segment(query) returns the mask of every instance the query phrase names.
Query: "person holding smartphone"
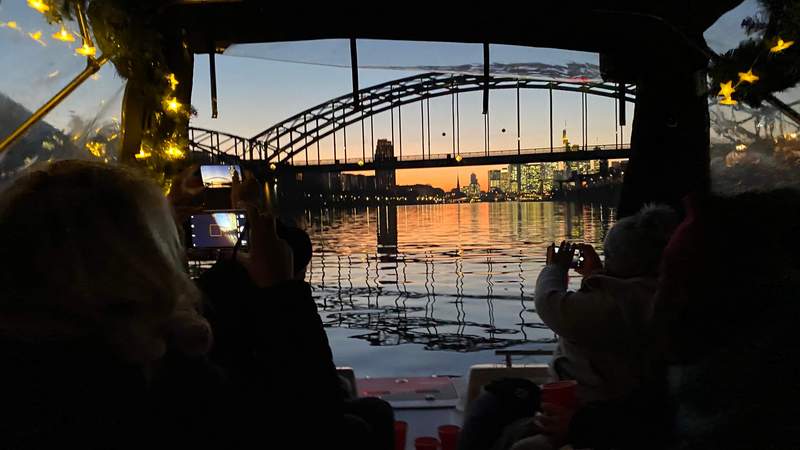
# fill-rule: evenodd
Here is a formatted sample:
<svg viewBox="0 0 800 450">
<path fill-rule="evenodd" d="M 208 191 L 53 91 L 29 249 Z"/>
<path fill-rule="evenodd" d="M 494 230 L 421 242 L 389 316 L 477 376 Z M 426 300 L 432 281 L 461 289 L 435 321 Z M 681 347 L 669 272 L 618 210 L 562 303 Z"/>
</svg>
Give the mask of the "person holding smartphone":
<svg viewBox="0 0 800 450">
<path fill-rule="evenodd" d="M 262 184 L 249 171 L 245 171 L 243 181 L 233 176 L 230 205 L 246 215 L 246 223 L 238 242 L 227 252 L 221 252 L 218 262 L 196 280 L 207 301 L 206 315 L 214 331 L 214 344 L 209 355 L 225 369 L 234 386 L 244 387 L 243 395 L 260 399 L 269 414 L 253 414 L 249 426 L 274 435 L 276 441 L 301 439 L 304 446 L 340 448 L 346 443 L 348 448 L 387 450 L 393 445 L 393 412 L 387 403 L 376 399 L 358 399 L 357 403 L 347 399 L 336 370 L 331 349 L 309 284 L 304 281 L 305 267 L 311 256 L 311 243 L 304 231 L 281 224 L 266 201 Z M 309 427 L 313 427 L 313 434 L 303 432 Z"/>
<path fill-rule="evenodd" d="M 547 248 L 547 263 L 538 277 L 534 296 L 536 310 L 542 321 L 558 335 L 558 345 L 551 364 L 552 375 L 557 380 L 577 380 L 578 405 L 623 398 L 640 387 L 651 375 L 650 368 L 659 366 L 650 360 L 653 356 L 648 350 L 653 341 L 650 332 L 659 267 L 663 250 L 678 222 L 678 216 L 671 208 L 664 206 L 646 206 L 637 214 L 621 219 L 609 230 L 604 242 L 605 264 L 591 245 L 562 242 L 557 247 L 554 243 Z M 580 288 L 576 291 L 568 290 L 568 274 L 577 250 L 584 260 L 575 270 L 583 276 Z"/>
</svg>

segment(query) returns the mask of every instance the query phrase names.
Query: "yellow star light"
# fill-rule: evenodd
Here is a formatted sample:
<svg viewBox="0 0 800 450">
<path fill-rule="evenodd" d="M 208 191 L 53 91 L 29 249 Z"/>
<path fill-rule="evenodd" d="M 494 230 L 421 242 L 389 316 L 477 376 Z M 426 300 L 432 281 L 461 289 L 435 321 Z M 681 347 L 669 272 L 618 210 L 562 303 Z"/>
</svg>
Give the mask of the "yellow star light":
<svg viewBox="0 0 800 450">
<path fill-rule="evenodd" d="M 725 83 L 720 83 L 720 88 L 721 88 L 718 94 L 718 96 L 722 96 L 728 98 L 732 97 L 731 96 L 735 91 L 735 89 L 732 84 L 734 82 L 730 81 L 729 81 Z"/>
<path fill-rule="evenodd" d="M 174 112 L 176 113 L 180 111 L 181 107 L 181 105 L 175 97 L 171 97 L 164 100 L 164 106 L 167 111 Z"/>
<path fill-rule="evenodd" d="M 46 43 L 41 39 L 42 35 L 42 31 L 37 31 L 32 33 L 28 33 L 29 37 L 40 44 L 46 47 Z"/>
<path fill-rule="evenodd" d="M 455 158 L 456 162 L 461 162 L 463 158 L 462 157 L 459 153 Z"/>
<path fill-rule="evenodd" d="M 274 171 L 275 169 L 276 171 L 277 166 L 273 163 L 272 162 L 269 166 L 269 169 Z"/>
<path fill-rule="evenodd" d="M 169 142 L 166 147 L 164 153 L 167 158 L 172 159 L 179 159 L 184 157 L 184 153 L 174 142 Z"/>
<path fill-rule="evenodd" d="M 758 76 L 752 73 L 752 69 L 751 69 L 746 72 L 739 72 L 738 75 L 741 83 L 742 82 L 755 83 L 759 78 Z"/>
<path fill-rule="evenodd" d="M 52 38 L 64 42 L 74 42 L 75 38 L 64 26 L 61 26 L 60 30 L 52 35 Z"/>
<path fill-rule="evenodd" d="M 15 30 L 19 29 L 18 26 L 17 22 L 13 21 L 8 21 L 10 22 L 0 22 L 0 27 L 7 27 L 10 29 L 15 29 Z"/>
<path fill-rule="evenodd" d="M 171 73 L 166 77 L 170 85 L 170 89 L 174 91 L 179 83 L 174 74 L 175 73 Z"/>
<path fill-rule="evenodd" d="M 28 6 L 36 10 L 37 12 L 42 13 L 46 12 L 50 10 L 50 6 L 45 3 L 44 1 L 40 0 L 27 0 L 27 2 Z"/>
<path fill-rule="evenodd" d="M 106 151 L 105 144 L 98 142 L 87 142 L 85 145 L 86 149 L 95 157 L 101 157 L 105 155 Z"/>
<path fill-rule="evenodd" d="M 96 55 L 96 48 L 87 44 L 88 43 L 84 43 L 80 48 L 76 48 L 75 51 L 76 54 L 89 57 L 91 56 L 92 57 Z"/>
<path fill-rule="evenodd" d="M 725 105 L 736 105 L 738 102 L 730 97 L 729 96 L 720 100 L 720 104 Z"/>
<path fill-rule="evenodd" d="M 147 152 L 143 146 L 142 146 L 137 154 L 134 155 L 136 159 L 145 159 L 151 156 L 151 153 Z"/>
<path fill-rule="evenodd" d="M 794 44 L 794 41 L 784 41 L 779 37 L 777 41 L 777 44 L 770 49 L 771 54 L 772 53 L 778 53 L 790 47 Z"/>
<path fill-rule="evenodd" d="M 357 162 L 358 166 L 364 166 L 364 164 L 365 164 L 363 160 L 360 160 Z"/>
</svg>

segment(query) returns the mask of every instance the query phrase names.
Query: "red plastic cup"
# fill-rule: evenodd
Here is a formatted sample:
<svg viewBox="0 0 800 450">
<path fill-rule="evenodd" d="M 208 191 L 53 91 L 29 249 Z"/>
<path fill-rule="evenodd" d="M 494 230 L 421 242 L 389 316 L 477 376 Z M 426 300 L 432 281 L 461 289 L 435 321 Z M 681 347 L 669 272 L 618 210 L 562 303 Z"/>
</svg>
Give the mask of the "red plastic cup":
<svg viewBox="0 0 800 450">
<path fill-rule="evenodd" d="M 455 425 L 443 425 L 438 428 L 438 432 L 442 450 L 456 450 L 457 446 L 458 439 L 460 431 L 460 427 Z"/>
<path fill-rule="evenodd" d="M 406 444 L 406 440 L 408 425 L 408 423 L 404 421 L 395 421 L 394 426 L 395 450 L 405 450 Z"/>
<path fill-rule="evenodd" d="M 438 439 L 434 437 L 419 437 L 415 439 L 415 450 L 439 450 L 440 443 Z"/>
<path fill-rule="evenodd" d="M 576 397 L 577 382 L 573 380 L 543 384 L 541 388 L 541 403 L 548 403 L 558 405 L 565 408 L 574 410 L 577 405 L 577 395 Z"/>
</svg>

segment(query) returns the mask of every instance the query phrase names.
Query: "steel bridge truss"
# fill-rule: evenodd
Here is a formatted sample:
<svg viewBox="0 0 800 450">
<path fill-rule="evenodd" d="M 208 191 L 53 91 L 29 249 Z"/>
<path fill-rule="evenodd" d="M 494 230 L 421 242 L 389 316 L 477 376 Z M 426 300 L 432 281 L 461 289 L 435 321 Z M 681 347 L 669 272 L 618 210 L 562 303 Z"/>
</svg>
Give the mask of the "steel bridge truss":
<svg viewBox="0 0 800 450">
<path fill-rule="evenodd" d="M 333 149 L 334 161 L 340 160 L 336 151 L 342 152 L 343 160 L 347 161 L 346 127 L 357 124 L 361 124 L 362 155 L 357 155 L 365 160 L 372 159 L 373 154 L 367 155 L 364 121 L 370 119 L 371 154 L 375 147 L 372 132 L 372 116 L 397 108 L 401 124 L 402 119 L 400 107 L 417 102 L 427 102 L 432 98 L 447 96 L 452 96 L 453 134 L 453 154 L 459 152 L 457 105 L 459 94 L 484 90 L 486 80 L 483 76 L 445 73 L 425 73 L 380 84 L 358 91 L 358 104 L 350 93 L 330 100 L 301 112 L 278 123 L 250 138 L 199 128 L 190 128 L 190 143 L 192 150 L 209 153 L 220 161 L 232 157 L 243 160 L 259 160 L 277 164 L 307 165 L 320 163 L 320 141 L 333 134 Z M 565 91 L 605 97 L 630 102 L 635 102 L 635 86 L 601 82 L 537 80 L 506 77 L 490 77 L 488 84 L 490 90 L 517 89 L 518 138 L 519 134 L 519 89 L 537 89 L 550 91 L 550 118 L 552 139 L 552 90 Z M 344 132 L 344 147 L 337 150 L 336 133 Z M 428 108 L 428 156 L 432 158 L 430 146 L 430 117 Z M 422 158 L 425 159 L 425 122 L 423 118 Z M 490 156 L 488 134 L 485 143 L 486 156 Z M 584 96 L 583 127 L 586 132 L 585 101 Z M 309 161 L 309 152 L 316 153 L 316 161 Z M 402 160 L 402 135 L 400 135 L 399 153 Z M 588 147 L 588 139 L 584 138 L 583 148 Z M 425 113 L 422 103 L 420 107 L 423 117 Z M 303 152 L 305 157 L 295 159 Z"/>
</svg>

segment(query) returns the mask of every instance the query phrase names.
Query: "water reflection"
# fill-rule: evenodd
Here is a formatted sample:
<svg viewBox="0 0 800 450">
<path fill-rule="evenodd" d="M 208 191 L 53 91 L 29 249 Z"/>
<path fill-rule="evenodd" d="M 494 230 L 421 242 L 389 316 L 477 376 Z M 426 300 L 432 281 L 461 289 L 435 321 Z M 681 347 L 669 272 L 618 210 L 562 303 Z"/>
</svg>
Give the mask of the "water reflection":
<svg viewBox="0 0 800 450">
<path fill-rule="evenodd" d="M 545 246 L 550 242 L 568 239 L 591 243 L 602 251 L 601 243 L 607 229 L 614 222 L 614 210 L 606 206 L 541 202 L 537 203 L 492 203 L 452 205 L 385 206 L 359 209 L 307 211 L 302 221 L 312 238 L 314 253 L 308 274 L 325 326 L 365 331 L 348 336 L 375 346 L 396 346 L 416 343 L 426 350 L 472 352 L 502 348 L 520 344 L 545 345 L 554 343 L 554 335 L 541 322 L 535 312 L 532 295 L 536 277 L 544 262 Z M 571 282 L 576 288 L 580 279 L 572 278 Z"/>
</svg>

